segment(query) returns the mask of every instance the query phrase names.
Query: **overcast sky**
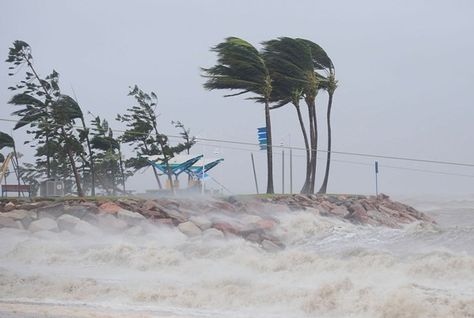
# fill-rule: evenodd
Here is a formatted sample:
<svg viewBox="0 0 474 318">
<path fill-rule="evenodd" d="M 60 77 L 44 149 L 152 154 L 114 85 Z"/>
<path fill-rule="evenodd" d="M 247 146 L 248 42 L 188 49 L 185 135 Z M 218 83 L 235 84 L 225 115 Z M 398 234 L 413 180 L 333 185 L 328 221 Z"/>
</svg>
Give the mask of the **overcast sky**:
<svg viewBox="0 0 474 318">
<path fill-rule="evenodd" d="M 176 134 L 169 121 L 180 120 L 198 136 L 256 143 L 256 128 L 264 125 L 263 107 L 242 97 L 224 98 L 225 91 L 208 92 L 203 89 L 200 67 L 212 66 L 216 56 L 208 49 L 230 36 L 242 37 L 258 47 L 262 41 L 282 36 L 306 38 L 322 45 L 335 64 L 339 86 L 334 99 L 333 122 L 333 150 L 474 163 L 474 93 L 474 2 L 466 0 L 440 1 L 313 1 L 224 1 L 220 0 L 180 1 L 48 1 L 0 1 L 0 55 L 5 59 L 12 41 L 22 39 L 31 45 L 37 69 L 42 76 L 54 69 L 60 73 L 63 93 L 76 95 L 84 111 L 107 118 L 113 128 L 122 128 L 114 119 L 116 114 L 124 111 L 133 102 L 127 95 L 129 86 L 137 84 L 146 91 L 156 91 L 159 101 L 160 122 L 165 133 Z M 380 191 L 395 194 L 432 193 L 474 193 L 474 168 L 421 164 L 381 159 Z M 212 144 L 195 146 L 194 152 L 222 156 L 226 161 L 211 174 L 234 193 L 254 192 L 249 149 L 253 149 L 256 159 L 260 190 L 265 191 L 265 153 L 250 146 Z M 370 193 L 374 190 L 373 159 L 334 155 L 328 192 Z M 272 112 L 274 143 L 297 146 L 303 145 L 294 109 L 287 107 Z M 12 106 L 7 104 L 12 93 L 6 89 L 21 78 L 7 76 L 7 62 L 0 67 L 0 118 L 11 118 Z M 130 180 L 130 186 L 139 191 L 156 187 L 150 169 Z M 318 97 L 321 149 L 326 149 L 325 107 L 328 97 L 322 92 Z M 294 192 L 302 186 L 304 173 L 303 152 L 294 151 Z M 275 155 L 275 191 L 281 191 L 281 153 Z M 400 167 L 469 175 L 473 177 L 443 175 L 417 171 L 394 169 Z M 0 122 L 0 130 L 11 133 L 12 123 Z M 25 161 L 32 161 L 31 151 L 23 147 Z M 26 138 L 23 132 L 14 132 L 15 137 L 22 140 Z M 286 170 L 286 190 L 289 191 L 289 174 Z M 324 165 L 325 154 L 321 154 L 320 166 Z M 212 180 L 209 187 L 219 188 Z"/>
</svg>

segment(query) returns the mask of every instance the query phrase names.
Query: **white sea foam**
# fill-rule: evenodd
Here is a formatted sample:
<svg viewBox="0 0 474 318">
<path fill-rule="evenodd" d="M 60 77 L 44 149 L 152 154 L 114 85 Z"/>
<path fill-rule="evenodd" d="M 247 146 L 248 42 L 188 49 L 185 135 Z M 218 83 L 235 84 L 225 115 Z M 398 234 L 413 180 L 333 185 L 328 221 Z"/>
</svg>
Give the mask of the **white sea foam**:
<svg viewBox="0 0 474 318">
<path fill-rule="evenodd" d="M 303 211 L 278 215 L 279 224 L 274 233 L 287 246 L 283 251 L 271 253 L 264 250 L 258 245 L 236 237 L 219 240 L 198 237 L 188 238 L 177 230 L 167 227 L 148 227 L 143 235 L 122 234 L 78 235 L 66 232 L 30 233 L 24 230 L 0 229 L 0 317 L 37 317 L 38 313 L 48 317 L 408 317 L 474 317 L 474 225 L 474 205 L 464 202 L 464 206 L 457 206 L 451 210 L 440 204 L 441 209 L 432 209 L 431 213 L 442 217 L 439 227 L 413 223 L 402 229 L 393 229 L 355 225 Z"/>
</svg>

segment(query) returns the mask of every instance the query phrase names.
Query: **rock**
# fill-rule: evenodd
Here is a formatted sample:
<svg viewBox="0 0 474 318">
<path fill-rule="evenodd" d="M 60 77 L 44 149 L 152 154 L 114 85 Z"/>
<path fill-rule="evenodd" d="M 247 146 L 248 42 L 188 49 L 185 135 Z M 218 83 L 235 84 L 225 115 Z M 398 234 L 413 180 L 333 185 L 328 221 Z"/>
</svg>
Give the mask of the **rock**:
<svg viewBox="0 0 474 318">
<path fill-rule="evenodd" d="M 215 222 L 217 223 L 213 223 L 212 227 L 225 233 L 236 234 L 237 234 L 240 232 L 240 228 L 239 228 L 236 226 L 226 222 Z"/>
<path fill-rule="evenodd" d="M 147 219 L 142 215 L 138 213 L 129 211 L 124 209 L 120 209 L 117 213 L 117 218 L 122 220 L 129 224 L 134 225 L 135 225 L 143 221 Z"/>
<path fill-rule="evenodd" d="M 61 231 L 68 231 L 72 232 L 76 225 L 82 221 L 77 217 L 68 214 L 64 214 L 58 218 L 57 221 L 58 226 Z"/>
<path fill-rule="evenodd" d="M 274 242 L 267 240 L 263 240 L 261 244 L 263 249 L 270 252 L 275 252 L 281 250 L 281 247 L 274 243 Z"/>
<path fill-rule="evenodd" d="M 56 221 L 50 218 L 44 218 L 31 222 L 28 229 L 32 232 L 45 231 L 57 231 L 58 229 L 58 225 Z"/>
<path fill-rule="evenodd" d="M 245 237 L 246 239 L 246 240 L 256 243 L 260 243 L 262 240 L 261 236 L 258 233 L 254 232 L 255 233 L 251 233 Z"/>
<path fill-rule="evenodd" d="M 148 210 L 157 210 L 157 203 L 155 201 L 151 200 L 147 200 L 147 202 L 146 200 L 142 206 L 143 209 Z"/>
<path fill-rule="evenodd" d="M 0 227 L 14 228 L 18 229 L 22 229 L 22 225 L 20 228 L 18 222 L 12 218 L 6 217 L 2 215 L 1 217 L 0 215 Z M 20 223 L 21 225 L 21 222 Z"/>
<path fill-rule="evenodd" d="M 47 205 L 51 203 L 52 202 L 46 201 L 41 201 L 37 202 L 25 203 L 21 205 L 21 209 L 28 210 L 38 209 L 39 208 Z"/>
<path fill-rule="evenodd" d="M 342 206 L 337 206 L 337 207 L 330 211 L 330 214 L 340 217 L 344 217 L 349 214 L 349 212 L 345 206 L 341 205 Z"/>
<path fill-rule="evenodd" d="M 197 236 L 201 234 L 201 230 L 193 223 L 189 221 L 185 222 L 178 225 L 178 229 L 184 234 L 190 237 L 192 237 Z"/>
<path fill-rule="evenodd" d="M 208 229 L 211 228 L 212 224 L 212 222 L 207 218 L 203 216 L 194 216 L 190 218 L 191 223 L 192 222 L 202 230 L 204 230 L 203 231 Z"/>
<path fill-rule="evenodd" d="M 161 219 L 155 219 L 154 218 L 153 223 L 159 225 L 174 226 L 174 224 L 173 219 L 169 218 L 163 218 Z"/>
<path fill-rule="evenodd" d="M 188 221 L 188 217 L 179 211 L 172 209 L 166 209 L 164 212 L 166 213 L 168 217 L 176 220 L 180 223 L 183 223 Z"/>
<path fill-rule="evenodd" d="M 106 201 L 108 202 L 102 203 L 99 207 L 99 212 L 103 213 L 114 214 L 115 214 L 122 209 L 120 206 L 110 201 Z"/>
<path fill-rule="evenodd" d="M 226 236 L 223 235 L 225 234 L 220 231 L 214 228 L 209 228 L 202 233 L 202 237 L 205 239 L 212 239 L 217 240 L 222 239 Z"/>
<path fill-rule="evenodd" d="M 262 219 L 261 217 L 256 215 L 250 214 L 245 214 L 240 220 L 245 224 L 255 224 L 261 221 Z"/>
<path fill-rule="evenodd" d="M 99 208 L 94 204 L 90 202 L 84 202 L 79 205 L 66 206 L 63 212 L 71 215 L 76 217 L 80 219 L 84 218 L 87 214 L 95 214 L 99 212 Z"/>
<path fill-rule="evenodd" d="M 79 219 L 79 220 L 75 225 L 72 231 L 76 234 L 83 235 L 94 235 L 100 233 L 99 229 L 92 225 L 84 221 Z"/>
<path fill-rule="evenodd" d="M 52 205 L 49 205 L 43 206 L 37 209 L 38 217 L 39 218 L 48 218 L 55 219 L 63 214 L 64 214 L 65 208 L 65 202 L 59 202 L 61 203 L 56 203 Z"/>
<path fill-rule="evenodd" d="M 34 213 L 24 210 L 13 210 L 9 212 L 1 213 L 0 215 L 4 217 L 8 217 L 13 219 L 16 220 L 21 220 L 26 217 L 28 217 Z"/>
<path fill-rule="evenodd" d="M 111 214 L 103 214 L 98 216 L 98 223 L 101 229 L 115 231 L 122 231 L 128 228 L 128 224 L 124 221 L 120 219 L 118 219 L 114 216 Z"/>
<path fill-rule="evenodd" d="M 273 229 L 275 225 L 275 221 L 270 219 L 263 219 L 257 222 L 258 229 L 259 228 L 263 230 L 271 230 Z"/>
<path fill-rule="evenodd" d="M 14 210 L 16 207 L 16 206 L 13 202 L 10 202 L 6 203 L 4 207 L 4 211 L 6 211 L 6 212 Z"/>
</svg>

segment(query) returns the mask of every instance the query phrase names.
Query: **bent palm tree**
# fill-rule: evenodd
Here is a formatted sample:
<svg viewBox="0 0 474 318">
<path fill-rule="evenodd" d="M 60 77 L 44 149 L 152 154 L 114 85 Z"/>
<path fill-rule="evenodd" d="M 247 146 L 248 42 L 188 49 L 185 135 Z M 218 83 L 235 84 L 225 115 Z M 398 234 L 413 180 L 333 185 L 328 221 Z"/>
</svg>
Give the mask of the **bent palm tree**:
<svg viewBox="0 0 474 318">
<path fill-rule="evenodd" d="M 321 88 L 327 91 L 329 96 L 328 100 L 327 111 L 327 118 L 328 142 L 327 157 L 326 164 L 325 173 L 322 185 L 318 193 L 326 193 L 329 175 L 331 155 L 332 145 L 331 118 L 331 113 L 333 97 L 335 91 L 337 87 L 337 81 L 335 77 L 335 70 L 334 65 L 332 61 L 325 51 L 320 46 L 315 43 L 308 40 L 302 39 L 298 39 L 310 47 L 312 56 L 313 56 L 314 68 L 317 70 L 324 70 L 328 74 L 327 81 L 322 82 Z"/>
<path fill-rule="evenodd" d="M 248 98 L 264 104 L 265 108 L 265 115 L 267 139 L 267 193 L 274 193 L 273 178 L 272 143 L 270 111 L 270 102 L 272 90 L 272 80 L 263 56 L 256 48 L 249 43 L 237 37 L 229 37 L 223 42 L 212 48 L 212 51 L 216 52 L 218 57 L 217 64 L 210 68 L 203 68 L 205 75 L 203 75 L 207 80 L 204 85 L 207 90 L 222 89 L 238 90 L 240 92 L 233 94 L 225 95 L 225 97 L 241 95 L 247 93 L 252 93 L 258 96 Z"/>
<path fill-rule="evenodd" d="M 325 79 L 315 72 L 312 51 L 306 40 L 294 39 L 286 37 L 282 37 L 275 40 L 264 42 L 264 54 L 272 73 L 276 87 L 286 87 L 286 101 L 291 101 L 296 108 L 301 128 L 305 139 L 305 143 L 307 158 L 307 166 L 305 183 L 301 191 L 303 193 L 313 193 L 316 168 L 317 128 L 315 105 L 315 99 L 319 88 L 320 82 Z M 299 99 L 304 98 L 308 108 L 310 133 L 310 146 L 307 141 L 306 132 L 299 107 Z M 283 99 L 280 105 L 285 103 L 285 99 Z"/>
</svg>

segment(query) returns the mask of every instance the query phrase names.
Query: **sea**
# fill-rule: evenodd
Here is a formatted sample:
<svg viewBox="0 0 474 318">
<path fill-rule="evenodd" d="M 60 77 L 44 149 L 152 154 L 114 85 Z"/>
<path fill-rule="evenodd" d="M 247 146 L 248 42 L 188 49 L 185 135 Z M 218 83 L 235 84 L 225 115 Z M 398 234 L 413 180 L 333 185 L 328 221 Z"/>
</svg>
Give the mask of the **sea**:
<svg viewBox="0 0 474 318">
<path fill-rule="evenodd" d="M 435 218 L 437 224 L 412 223 L 399 229 L 358 225 L 304 211 L 276 214 L 279 222 L 274 234 L 287 246 L 279 251 L 268 251 L 256 244 L 235 236 L 222 239 L 200 237 L 188 238 L 175 228 L 151 225 L 142 233 L 108 233 L 98 230 L 95 234 L 79 235 L 66 232 L 43 232 L 31 233 L 25 230 L 0 229 L 0 318 L 65 317 L 129 317 L 133 318 L 166 317 L 292 318 L 297 317 L 390 317 L 398 318 L 441 317 L 474 317 L 474 196 L 459 198 L 425 197 L 406 197 L 400 200 Z"/>
</svg>

